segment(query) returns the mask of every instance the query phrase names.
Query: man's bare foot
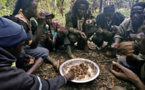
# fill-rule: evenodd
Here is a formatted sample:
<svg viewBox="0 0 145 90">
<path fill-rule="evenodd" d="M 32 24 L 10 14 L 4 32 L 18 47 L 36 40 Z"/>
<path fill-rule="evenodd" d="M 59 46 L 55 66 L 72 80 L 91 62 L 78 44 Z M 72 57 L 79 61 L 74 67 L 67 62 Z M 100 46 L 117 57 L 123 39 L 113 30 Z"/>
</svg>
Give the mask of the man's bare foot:
<svg viewBox="0 0 145 90">
<path fill-rule="evenodd" d="M 56 61 L 53 65 L 57 72 L 59 69 L 60 65 L 60 61 L 58 61 L 60 60 Z"/>
<path fill-rule="evenodd" d="M 72 59 L 76 58 L 76 56 L 75 56 L 72 54 L 68 56 Z"/>
</svg>

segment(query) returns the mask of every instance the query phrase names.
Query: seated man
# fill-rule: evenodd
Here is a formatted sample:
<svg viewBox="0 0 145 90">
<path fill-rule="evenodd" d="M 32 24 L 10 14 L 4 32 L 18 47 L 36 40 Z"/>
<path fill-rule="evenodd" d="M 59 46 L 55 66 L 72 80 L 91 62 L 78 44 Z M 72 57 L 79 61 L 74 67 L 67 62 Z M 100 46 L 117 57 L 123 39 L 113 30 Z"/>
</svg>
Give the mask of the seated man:
<svg viewBox="0 0 145 90">
<path fill-rule="evenodd" d="M 123 27 L 121 26 L 120 32 L 117 38 L 117 34 L 116 37 L 116 43 L 114 43 L 113 47 L 117 48 L 118 52 L 118 54 L 123 55 L 125 56 L 120 56 L 118 59 L 118 63 L 115 64 L 115 66 L 120 70 L 119 72 L 113 69 L 114 64 L 113 66 L 112 64 L 111 72 L 117 77 L 126 81 L 130 82 L 136 86 L 138 90 L 145 90 L 145 45 L 145 26 L 143 24 L 144 18 L 143 11 L 145 7 L 145 2 L 139 2 L 134 5 L 133 6 L 131 10 L 131 20 L 126 20 L 128 21 L 124 22 Z M 134 41 L 131 41 L 123 42 L 119 44 L 122 38 L 128 39 L 128 38 Z M 139 52 L 138 54 L 133 53 L 136 51 L 135 48 L 136 46 Z M 124 37 L 119 37 L 122 36 Z"/>
<path fill-rule="evenodd" d="M 138 48 L 140 52 L 138 55 L 133 54 L 134 49 L 133 42 L 123 42 L 119 44 L 118 48 L 119 54 L 125 55 L 127 56 L 120 56 L 118 60 L 118 63 L 114 64 L 114 62 L 111 68 L 111 72 L 117 77 L 126 81 L 130 82 L 136 86 L 138 90 L 145 90 L 145 45 L 144 47 L 145 43 L 145 35 L 143 34 L 140 34 L 136 35 L 137 44 L 136 42 Z M 118 70 L 114 68 L 112 67 L 117 67 L 118 69 Z M 117 88 L 115 89 L 117 90 Z"/>
<path fill-rule="evenodd" d="M 141 32 L 142 31 L 141 28 L 144 22 L 144 13 L 143 15 L 144 5 L 142 4 L 138 4 L 138 3 L 134 5 L 133 6 L 131 9 L 131 13 L 130 18 L 123 21 L 118 28 L 118 30 L 115 36 L 114 37 L 115 43 L 113 43 L 111 47 L 114 48 L 118 48 L 119 43 L 122 41 L 128 41 L 126 40 L 132 41 L 133 39 L 132 34 L 136 34 Z"/>
<path fill-rule="evenodd" d="M 66 27 L 69 32 L 69 33 L 68 37 L 72 45 L 77 42 L 77 48 L 83 50 L 84 50 L 87 44 L 87 38 L 88 38 L 94 33 L 95 29 L 93 27 L 95 23 L 94 23 L 92 19 L 93 19 L 93 17 L 89 11 L 88 12 L 89 4 L 87 0 L 77 0 L 74 5 L 71 11 L 69 11 L 66 15 Z"/>
<path fill-rule="evenodd" d="M 114 5 L 110 5 L 105 7 L 104 6 L 104 10 L 103 13 L 99 14 L 96 19 L 97 27 L 98 29 L 94 35 L 94 37 L 92 39 L 95 44 L 99 47 L 101 47 L 103 45 L 103 41 L 107 41 L 108 42 L 108 46 L 109 45 L 112 43 L 114 35 L 115 35 L 116 31 L 115 26 L 119 26 L 124 20 L 125 16 L 118 12 L 115 12 L 115 8 Z"/>
<path fill-rule="evenodd" d="M 54 50 L 54 51 L 58 49 L 59 47 L 60 46 L 65 45 L 67 48 L 67 52 L 69 57 L 71 58 L 75 58 L 71 51 L 70 44 L 70 42 L 68 38 L 67 39 L 68 32 L 62 25 L 57 22 L 52 20 L 55 16 L 53 16 L 55 15 L 47 11 L 45 11 L 45 23 L 43 29 L 43 33 L 41 37 L 40 46 L 44 47 L 51 51 Z"/>
<path fill-rule="evenodd" d="M 19 57 L 20 54 L 23 49 L 23 45 L 25 40 L 27 37 L 27 36 L 24 30 L 23 26 L 21 26 L 13 22 L 12 21 L 5 18 L 0 17 L 0 53 L 0 81 L 1 85 L 0 86 L 0 90 L 56 90 L 60 88 L 65 84 L 66 84 L 68 79 L 72 78 L 74 75 L 71 73 L 67 74 L 63 76 L 59 76 L 55 78 L 50 80 L 48 79 L 44 80 L 39 77 L 34 75 L 30 75 L 28 74 L 24 71 L 23 70 L 16 67 L 13 67 L 11 66 L 13 62 L 15 62 L 18 60 L 15 58 Z"/>
<path fill-rule="evenodd" d="M 38 45 L 42 35 L 42 31 L 45 18 L 45 14 L 43 10 L 40 11 L 38 16 L 37 7 L 37 2 L 36 4 L 35 0 L 17 0 L 13 14 L 15 16 L 11 16 L 10 19 L 16 22 L 21 25 L 23 25 L 25 32 L 26 30 L 27 35 L 27 39 L 25 41 L 24 49 L 25 53 L 30 55 L 36 58 L 36 59 L 40 57 L 42 57 L 44 61 L 45 59 L 51 62 L 57 69 L 58 71 L 59 65 L 59 61 L 55 61 L 49 56 L 49 52 L 46 48 L 38 47 Z M 38 19 L 38 26 L 35 31 L 35 32 L 34 36 L 32 33 L 30 19 L 33 17 L 37 17 Z M 22 9 L 22 11 L 18 11 L 21 9 Z"/>
</svg>

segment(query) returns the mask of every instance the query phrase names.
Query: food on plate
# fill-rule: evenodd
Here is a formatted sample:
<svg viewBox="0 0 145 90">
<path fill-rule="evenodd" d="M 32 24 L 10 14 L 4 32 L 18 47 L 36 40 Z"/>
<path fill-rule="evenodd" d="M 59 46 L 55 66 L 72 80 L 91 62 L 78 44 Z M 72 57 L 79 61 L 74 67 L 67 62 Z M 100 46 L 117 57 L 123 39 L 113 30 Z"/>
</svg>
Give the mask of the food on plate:
<svg viewBox="0 0 145 90">
<path fill-rule="evenodd" d="M 73 72 L 75 76 L 76 81 L 77 80 L 84 79 L 86 77 L 91 77 L 91 73 L 88 71 L 89 67 L 90 66 L 88 66 L 83 63 L 82 63 L 78 65 L 75 65 L 71 66 L 68 72 Z"/>
</svg>

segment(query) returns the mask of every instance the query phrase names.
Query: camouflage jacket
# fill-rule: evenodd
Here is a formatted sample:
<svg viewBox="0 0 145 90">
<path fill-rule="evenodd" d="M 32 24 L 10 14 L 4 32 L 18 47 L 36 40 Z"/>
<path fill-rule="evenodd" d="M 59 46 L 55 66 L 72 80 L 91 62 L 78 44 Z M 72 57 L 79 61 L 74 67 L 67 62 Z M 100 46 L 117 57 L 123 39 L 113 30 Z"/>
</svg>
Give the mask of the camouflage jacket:
<svg viewBox="0 0 145 90">
<path fill-rule="evenodd" d="M 136 34 L 141 32 L 142 30 L 141 31 L 141 26 L 137 29 L 139 30 L 134 31 L 133 28 L 131 19 L 129 18 L 130 19 L 126 19 L 122 22 L 118 28 L 118 30 L 115 36 L 113 37 L 115 38 L 119 38 L 123 40 L 127 40 L 128 39 L 130 34 Z"/>
<path fill-rule="evenodd" d="M 84 32 L 85 32 L 86 35 L 89 35 L 94 33 L 95 29 L 91 29 L 94 28 L 95 24 L 95 19 L 90 12 L 88 15 L 87 13 L 86 18 L 82 18 L 81 20 L 77 20 L 77 26 L 76 28 L 73 24 L 74 19 L 73 21 L 72 12 L 70 11 L 65 15 L 66 21 L 66 27 L 69 32 L 69 33 L 74 34 L 78 34 L 78 30 Z M 92 21 L 91 25 L 87 26 L 85 24 L 86 20 L 88 20 L 89 19 L 93 20 Z M 81 29 L 83 30 L 80 30 Z"/>
<path fill-rule="evenodd" d="M 132 22 L 131 19 L 127 19 L 125 20 L 124 20 L 120 26 L 119 25 L 117 33 L 114 38 L 119 38 L 123 40 L 127 40 L 129 36 L 129 34 L 136 34 L 141 32 L 142 30 L 141 31 L 141 26 L 137 29 L 139 30 L 134 31 L 132 26 Z M 145 84 L 145 63 L 143 63 L 143 65 L 141 67 L 140 77 L 143 83 Z M 145 55 L 142 55 L 140 52 L 137 56 L 138 61 L 145 61 Z"/>
</svg>

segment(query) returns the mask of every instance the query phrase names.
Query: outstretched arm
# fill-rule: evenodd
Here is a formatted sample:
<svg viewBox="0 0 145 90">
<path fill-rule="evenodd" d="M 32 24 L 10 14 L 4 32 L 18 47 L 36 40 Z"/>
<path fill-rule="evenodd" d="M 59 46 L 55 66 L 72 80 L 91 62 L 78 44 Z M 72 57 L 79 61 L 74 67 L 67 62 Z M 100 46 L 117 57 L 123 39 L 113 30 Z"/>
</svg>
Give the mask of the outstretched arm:
<svg viewBox="0 0 145 90">
<path fill-rule="evenodd" d="M 134 85 L 140 90 L 145 90 L 145 86 L 141 81 L 140 79 L 135 73 L 121 65 L 119 63 L 113 62 L 111 66 L 111 70 L 112 74 L 114 74 L 117 78 L 130 82 L 134 84 L 132 85 Z M 117 71 L 112 68 L 115 66 L 121 70 L 120 72 Z"/>
</svg>

